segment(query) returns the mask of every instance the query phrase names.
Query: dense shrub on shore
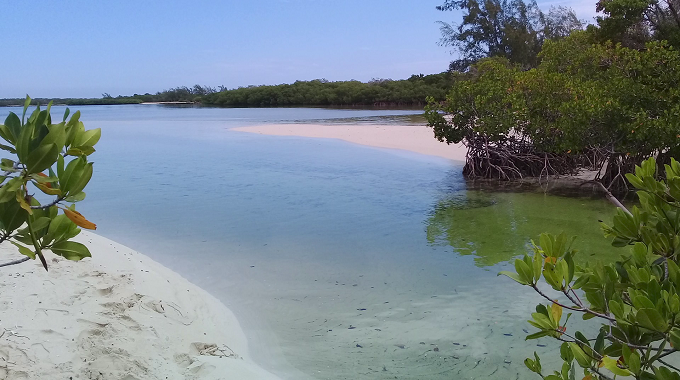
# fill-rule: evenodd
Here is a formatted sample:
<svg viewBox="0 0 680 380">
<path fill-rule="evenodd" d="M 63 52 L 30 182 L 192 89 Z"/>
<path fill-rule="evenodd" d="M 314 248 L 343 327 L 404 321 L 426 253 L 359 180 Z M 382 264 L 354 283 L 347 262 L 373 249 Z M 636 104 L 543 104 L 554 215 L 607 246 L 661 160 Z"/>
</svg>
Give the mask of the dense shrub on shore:
<svg viewBox="0 0 680 380">
<path fill-rule="evenodd" d="M 557 12 L 566 15 L 556 25 L 566 33 L 547 33 L 531 26 L 544 22 L 534 3 L 525 6 L 522 0 L 484 2 L 447 0 L 441 9 L 458 8 L 466 11 L 458 31 L 444 30 L 444 37 L 476 46 L 475 54 L 465 58 L 473 61 L 463 79 L 454 83 L 444 102 L 431 98 L 426 115 L 437 139 L 451 143 L 463 143 L 469 148 L 464 174 L 470 177 L 512 179 L 525 177 L 575 173 L 582 168 L 597 170 L 597 180 L 609 188 L 625 190 L 627 185 L 623 175 L 646 158 L 654 156 L 660 164 L 670 163 L 670 157 L 680 153 L 680 53 L 677 49 L 680 33 L 680 8 L 672 1 L 641 1 L 611 0 L 599 2 L 596 9 L 603 14 L 597 18 L 598 25 L 589 25 L 585 31 L 579 30 L 570 11 Z M 519 59 L 514 55 L 515 37 L 542 46 L 535 60 Z M 480 49 L 496 38 L 499 45 L 492 49 Z M 512 34 L 521 25 L 526 34 Z"/>
<path fill-rule="evenodd" d="M 658 156 L 660 163 L 668 163 L 671 156 L 680 152 L 680 53 L 663 42 L 650 42 L 641 50 L 606 43 L 594 43 L 587 32 L 578 32 L 563 40 L 547 42 L 540 55 L 541 62 L 537 68 L 525 71 L 501 58 L 485 59 L 473 66 L 468 79 L 454 85 L 445 102 L 432 101 L 426 113 L 438 139 L 451 143 L 465 142 L 469 149 L 465 173 L 471 177 L 508 178 L 570 173 L 584 166 L 602 171 L 599 179 L 608 186 L 625 187 L 623 175 L 647 157 Z"/>
</svg>

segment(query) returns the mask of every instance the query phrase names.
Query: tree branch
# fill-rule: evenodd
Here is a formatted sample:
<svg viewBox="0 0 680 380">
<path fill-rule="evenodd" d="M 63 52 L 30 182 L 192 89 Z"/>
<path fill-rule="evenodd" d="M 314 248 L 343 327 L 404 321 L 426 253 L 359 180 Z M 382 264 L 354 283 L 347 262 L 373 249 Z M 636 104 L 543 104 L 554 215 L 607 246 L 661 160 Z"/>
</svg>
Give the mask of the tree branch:
<svg viewBox="0 0 680 380">
<path fill-rule="evenodd" d="M 544 293 L 534 284 L 531 285 L 531 287 L 538 293 L 546 299 L 555 304 L 569 310 L 587 313 L 595 316 L 601 318 L 605 319 L 611 322 L 616 322 L 616 319 L 605 314 L 599 313 L 590 309 L 582 307 L 572 307 L 564 305 L 552 299 Z"/>
<path fill-rule="evenodd" d="M 595 184 L 605 192 L 605 195 L 608 200 L 616 206 L 620 208 L 629 215 L 633 216 L 632 215 L 632 213 L 613 195 L 602 183 L 598 181 L 590 180 L 591 181 L 586 181 L 581 185 L 590 183 Z"/>
<path fill-rule="evenodd" d="M 29 260 L 30 258 L 26 256 L 26 257 L 12 261 L 0 264 L 0 267 L 2 267 L 14 265 L 22 263 Z"/>
<path fill-rule="evenodd" d="M 53 206 L 64 200 L 64 197 L 58 197 L 53 201 L 47 204 L 43 205 L 34 206 L 30 206 L 31 209 L 45 209 Z"/>
</svg>

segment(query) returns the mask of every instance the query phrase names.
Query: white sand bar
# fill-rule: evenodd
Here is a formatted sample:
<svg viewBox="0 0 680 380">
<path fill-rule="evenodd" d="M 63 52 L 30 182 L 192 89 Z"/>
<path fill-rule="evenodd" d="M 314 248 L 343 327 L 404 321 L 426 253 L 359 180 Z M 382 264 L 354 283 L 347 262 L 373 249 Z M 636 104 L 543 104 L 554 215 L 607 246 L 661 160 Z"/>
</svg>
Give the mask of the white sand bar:
<svg viewBox="0 0 680 380">
<path fill-rule="evenodd" d="M 465 161 L 466 148 L 461 145 L 449 145 L 435 139 L 432 129 L 426 126 L 418 125 L 368 125 L 364 124 L 348 125 L 294 124 L 267 124 L 263 125 L 234 128 L 230 130 L 270 135 L 285 136 L 292 136 L 339 139 L 353 143 L 375 147 L 406 150 L 417 153 L 441 157 L 453 160 Z"/>
<path fill-rule="evenodd" d="M 49 273 L 36 260 L 0 269 L 0 379 L 108 379 L 134 380 L 157 379 L 279 379 L 249 360 L 246 339 L 234 315 L 218 300 L 180 276 L 143 255 L 95 234 L 81 233 L 79 240 L 88 245 L 94 257 L 77 262 L 66 261 L 48 252 Z M 0 263 L 19 257 L 10 243 L 0 245 Z"/>
</svg>

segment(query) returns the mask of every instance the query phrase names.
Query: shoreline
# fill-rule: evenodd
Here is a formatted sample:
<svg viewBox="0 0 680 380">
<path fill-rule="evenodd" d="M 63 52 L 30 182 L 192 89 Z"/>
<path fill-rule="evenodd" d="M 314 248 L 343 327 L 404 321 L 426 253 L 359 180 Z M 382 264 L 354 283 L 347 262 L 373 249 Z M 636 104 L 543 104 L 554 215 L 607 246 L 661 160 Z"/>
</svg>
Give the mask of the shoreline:
<svg viewBox="0 0 680 380">
<path fill-rule="evenodd" d="M 281 380 L 276 376 L 260 367 L 250 359 L 246 337 L 233 313 L 216 298 L 172 271 L 138 252 L 93 233 L 83 232 L 76 239 L 89 247 L 93 257 L 75 263 L 48 253 L 49 273 L 38 262 L 32 261 L 0 269 L 0 329 L 0 379 L 72 378 L 87 379 L 253 379 Z M 20 256 L 9 243 L 0 246 L 0 256 L 3 262 Z"/>
<path fill-rule="evenodd" d="M 429 127 L 420 125 L 411 125 L 341 124 L 266 124 L 262 125 L 232 128 L 229 130 L 233 131 L 275 136 L 290 136 L 314 138 L 337 139 L 356 144 L 378 148 L 396 149 L 458 161 L 465 161 L 466 149 L 462 144 L 450 145 L 435 139 L 432 131 Z"/>
</svg>

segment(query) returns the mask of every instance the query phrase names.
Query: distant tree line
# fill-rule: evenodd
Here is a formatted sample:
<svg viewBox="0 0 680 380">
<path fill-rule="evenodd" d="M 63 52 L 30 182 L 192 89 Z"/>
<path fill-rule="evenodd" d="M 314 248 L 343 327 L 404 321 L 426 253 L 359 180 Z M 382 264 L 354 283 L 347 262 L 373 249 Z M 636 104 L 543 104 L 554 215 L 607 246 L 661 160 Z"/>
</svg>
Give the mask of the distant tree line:
<svg viewBox="0 0 680 380">
<path fill-rule="evenodd" d="M 127 97 L 128 98 L 138 99 L 142 102 L 173 102 L 196 103 L 200 103 L 201 98 L 225 89 L 222 85 L 219 90 L 213 87 L 207 86 L 202 86 L 197 84 L 192 87 L 188 87 L 184 86 L 173 88 L 152 94 L 148 93 L 142 95 L 137 94 Z"/>
<path fill-rule="evenodd" d="M 55 104 L 74 105 L 96 105 L 137 104 L 147 102 L 163 102 L 191 103 L 209 106 L 232 107 L 270 107 L 305 106 L 424 106 L 428 95 L 442 101 L 459 76 L 458 73 L 444 72 L 439 74 L 423 75 L 413 75 L 406 80 L 374 79 L 366 83 L 354 80 L 333 82 L 323 79 L 300 81 L 290 84 L 252 86 L 228 89 L 224 86 L 215 87 L 196 85 L 190 87 L 182 86 L 152 94 L 148 93 L 114 97 L 107 93 L 102 94 L 102 98 L 33 99 L 33 104 L 46 104 L 53 100 Z M 0 99 L 0 106 L 22 106 L 24 99 Z"/>
<path fill-rule="evenodd" d="M 457 73 L 445 72 L 440 74 L 424 75 L 413 75 L 405 80 L 375 79 L 365 83 L 353 80 L 332 82 L 322 79 L 307 81 L 297 81 L 292 84 L 283 84 L 271 86 L 251 86 L 217 92 L 200 98 L 202 104 L 233 107 L 266 107 L 289 106 L 420 106 L 424 105 L 428 96 L 442 100 L 457 78 Z"/>
<path fill-rule="evenodd" d="M 142 100 L 129 97 L 118 97 L 114 98 L 35 98 L 31 99 L 31 105 L 45 105 L 52 101 L 53 101 L 54 105 L 108 105 L 131 104 L 138 104 L 143 102 Z M 24 98 L 7 98 L 5 99 L 0 99 L 0 106 L 23 106 Z"/>
</svg>

